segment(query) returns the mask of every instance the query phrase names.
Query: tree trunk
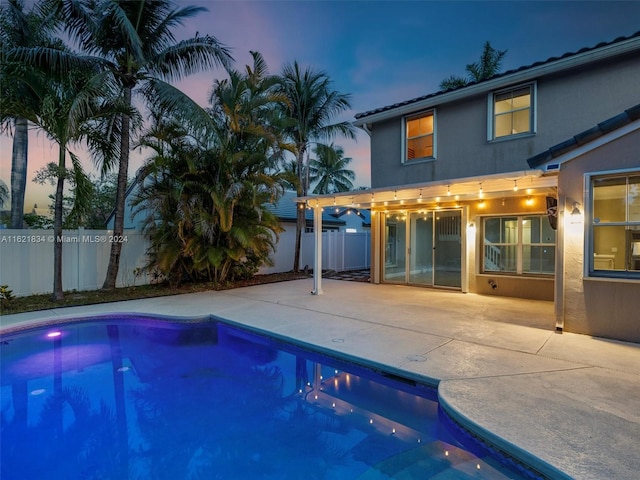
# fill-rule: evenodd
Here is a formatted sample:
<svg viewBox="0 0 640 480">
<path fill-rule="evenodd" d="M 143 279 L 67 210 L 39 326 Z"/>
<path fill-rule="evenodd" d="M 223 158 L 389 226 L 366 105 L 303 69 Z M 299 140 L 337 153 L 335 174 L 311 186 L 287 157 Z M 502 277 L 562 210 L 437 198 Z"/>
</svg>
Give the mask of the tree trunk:
<svg viewBox="0 0 640 480">
<path fill-rule="evenodd" d="M 9 228 L 14 229 L 19 229 L 23 228 L 25 190 L 26 188 L 28 141 L 28 121 L 23 118 L 15 118 L 15 131 L 13 140 L 12 155 L 11 186 L 11 216 Z"/>
<path fill-rule="evenodd" d="M 124 227 L 124 215 L 126 196 L 128 174 L 130 131 L 130 115 L 122 114 L 121 139 L 119 165 L 117 184 L 113 234 L 114 238 L 122 238 Z M 102 289 L 114 289 L 116 286 L 116 281 L 119 268 L 119 262 L 121 254 L 122 243 L 114 241 L 111 245 L 110 257 L 106 276 Z M 124 90 L 124 100 L 126 105 L 131 106 L 131 88 L 126 87 Z"/>
<path fill-rule="evenodd" d="M 297 204 L 296 207 L 296 237 L 294 255 L 293 271 L 297 273 L 300 269 L 301 238 L 301 234 L 304 230 L 306 226 L 305 215 L 305 209 L 303 204 Z M 296 191 L 297 196 L 302 196 L 305 194 L 304 187 L 305 183 L 303 157 L 304 159 L 304 146 L 298 146 L 297 158 L 296 158 L 298 173 L 298 183 Z"/>
<path fill-rule="evenodd" d="M 62 236 L 63 210 L 63 201 L 65 157 L 66 153 L 64 147 L 60 144 L 59 161 L 58 163 L 59 169 L 54 204 L 54 276 L 52 300 L 56 301 L 60 301 L 64 299 L 62 280 L 62 254 L 63 240 Z"/>
</svg>

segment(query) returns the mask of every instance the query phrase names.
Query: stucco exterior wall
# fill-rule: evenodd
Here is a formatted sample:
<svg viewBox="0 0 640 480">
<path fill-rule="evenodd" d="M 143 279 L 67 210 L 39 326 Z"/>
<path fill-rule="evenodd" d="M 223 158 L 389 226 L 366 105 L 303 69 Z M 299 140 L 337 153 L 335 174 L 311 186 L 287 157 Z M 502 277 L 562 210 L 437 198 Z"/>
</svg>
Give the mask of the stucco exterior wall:
<svg viewBox="0 0 640 480">
<path fill-rule="evenodd" d="M 585 276 L 585 268 L 586 255 L 590 254 L 585 248 L 585 236 L 587 232 L 590 208 L 585 198 L 585 174 L 630 169 L 640 169 L 640 131 L 636 131 L 563 164 L 559 176 L 558 187 L 559 207 L 564 206 L 563 216 L 564 242 L 564 272 L 558 272 L 563 277 L 557 293 L 564 296 L 560 303 L 562 310 L 558 313 L 563 322 L 563 328 L 567 331 L 636 342 L 640 342 L 640 280 L 611 279 Z M 583 215 L 576 219 L 569 214 L 574 201 L 578 201 Z"/>
<path fill-rule="evenodd" d="M 484 217 L 534 214 L 539 215 L 546 215 L 546 196 L 531 196 L 532 202 L 529 206 L 525 197 L 521 197 L 497 198 L 485 200 L 481 209 L 478 202 L 472 202 L 469 206 L 469 219 L 476 225 L 475 232 L 469 232 L 469 241 L 475 242 L 475 248 L 468 253 L 471 266 L 469 270 L 469 291 L 478 294 L 502 296 L 554 301 L 554 275 L 517 275 L 497 273 L 482 273 L 482 258 L 483 254 L 482 235 L 482 221 Z"/>
<path fill-rule="evenodd" d="M 490 91 L 456 102 L 435 106 L 435 127 L 436 159 L 403 164 L 403 116 L 375 123 L 371 127 L 371 165 L 372 187 L 376 188 L 521 170 L 528 170 L 526 159 L 555 145 L 640 102 L 640 61 L 636 58 L 590 65 L 589 70 L 579 69 L 536 79 L 536 134 L 528 136 L 487 142 L 488 98 Z"/>
</svg>

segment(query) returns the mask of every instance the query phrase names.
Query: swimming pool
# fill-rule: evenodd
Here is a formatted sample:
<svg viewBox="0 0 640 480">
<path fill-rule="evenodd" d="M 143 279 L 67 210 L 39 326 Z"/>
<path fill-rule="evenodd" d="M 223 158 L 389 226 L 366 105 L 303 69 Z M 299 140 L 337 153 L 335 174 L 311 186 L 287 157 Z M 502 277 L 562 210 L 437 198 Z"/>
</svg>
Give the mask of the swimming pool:
<svg viewBox="0 0 640 480">
<path fill-rule="evenodd" d="M 142 317 L 116 316 L 55 325 L 2 336 L 1 387 L 2 432 L 0 458 L 0 476 L 3 480 L 46 479 L 361 479 L 412 478 L 451 479 L 520 479 L 536 477 L 529 472 L 507 465 L 456 427 L 439 408 L 434 389 L 322 355 L 219 322 L 175 322 Z"/>
</svg>

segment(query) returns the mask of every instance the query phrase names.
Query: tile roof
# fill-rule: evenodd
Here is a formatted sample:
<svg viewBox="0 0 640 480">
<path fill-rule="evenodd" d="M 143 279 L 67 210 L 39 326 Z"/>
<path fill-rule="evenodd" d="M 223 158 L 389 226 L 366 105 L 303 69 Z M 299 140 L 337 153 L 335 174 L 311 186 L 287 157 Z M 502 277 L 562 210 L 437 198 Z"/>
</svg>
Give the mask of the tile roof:
<svg viewBox="0 0 640 480">
<path fill-rule="evenodd" d="M 518 73 L 563 59 L 581 54 L 635 38 L 640 38 L 640 31 L 628 36 L 622 36 L 608 42 L 602 42 L 592 47 L 586 47 L 574 52 L 568 52 L 560 56 L 556 56 L 521 67 L 497 74 L 487 79 L 477 82 L 471 82 L 464 86 L 443 90 L 397 103 L 372 110 L 356 114 L 355 119 L 361 119 L 379 113 L 391 110 L 416 103 L 448 93 L 457 90 L 462 90 L 470 86 L 480 84 L 488 81 Z"/>
<path fill-rule="evenodd" d="M 626 125 L 632 122 L 640 119 L 640 104 L 626 110 L 622 113 L 606 120 L 591 128 L 575 135 L 569 139 L 557 144 L 527 160 L 528 165 L 532 168 L 536 168 L 554 159 L 602 136 Z"/>
</svg>

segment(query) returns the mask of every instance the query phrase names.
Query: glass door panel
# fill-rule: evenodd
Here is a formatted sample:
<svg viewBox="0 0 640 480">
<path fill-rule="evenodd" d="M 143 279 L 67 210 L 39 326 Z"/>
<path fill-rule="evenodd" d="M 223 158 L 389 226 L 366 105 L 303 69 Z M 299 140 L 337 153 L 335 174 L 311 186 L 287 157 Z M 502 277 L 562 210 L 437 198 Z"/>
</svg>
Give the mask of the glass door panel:
<svg viewBox="0 0 640 480">
<path fill-rule="evenodd" d="M 410 216 L 410 232 L 409 279 L 409 283 L 423 285 L 433 285 L 433 212 L 427 212 L 425 213 L 412 213 Z"/>
<path fill-rule="evenodd" d="M 453 211 L 439 211 L 435 212 L 435 218 L 434 247 L 433 251 L 434 255 L 434 263 L 435 267 L 433 284 L 437 286 L 457 287 L 461 287 L 461 211 L 457 210 Z"/>
<path fill-rule="evenodd" d="M 400 213 L 396 214 L 387 214 L 385 220 L 385 246 L 384 269 L 384 280 L 387 282 L 400 283 L 406 283 L 406 254 L 407 250 L 406 233 L 406 216 Z"/>
</svg>

